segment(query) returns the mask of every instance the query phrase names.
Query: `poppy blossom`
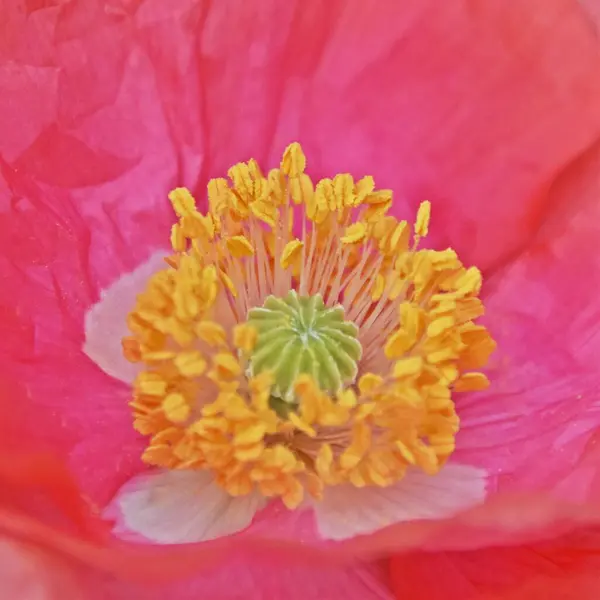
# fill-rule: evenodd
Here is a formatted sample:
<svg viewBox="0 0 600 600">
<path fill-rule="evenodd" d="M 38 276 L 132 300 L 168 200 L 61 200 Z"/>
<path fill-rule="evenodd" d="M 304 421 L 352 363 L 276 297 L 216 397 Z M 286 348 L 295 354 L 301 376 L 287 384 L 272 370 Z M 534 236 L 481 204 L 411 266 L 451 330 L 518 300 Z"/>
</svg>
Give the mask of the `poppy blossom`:
<svg viewBox="0 0 600 600">
<path fill-rule="evenodd" d="M 598 487 L 593 463 L 583 461 L 598 429 L 594 286 L 598 273 L 592 148 L 600 130 L 597 40 L 578 2 L 560 0 L 510 7 L 501 2 L 420 3 L 322 6 L 180 3 L 168 9 L 153 2 L 30 3 L 8 9 L 3 41 L 2 240 L 3 372 L 20 397 L 19 439 L 40 439 L 65 459 L 86 496 L 131 544 L 202 542 L 171 555 L 202 557 L 208 570 L 210 553 L 249 552 L 198 576 L 199 585 L 224 595 L 258 590 L 341 590 L 379 598 L 389 594 L 378 562 L 351 569 L 347 561 L 370 560 L 391 550 L 462 549 L 561 534 L 559 520 L 592 520 Z M 332 562 L 329 571 L 269 569 L 263 577 L 251 551 L 271 553 L 274 544 L 287 559 Z M 316 311 L 326 332 L 291 327 Z M 239 587 L 228 591 L 224 568 L 239 574 Z M 306 338 L 307 350 L 288 356 Z M 499 347 L 487 364 L 494 337 Z"/>
</svg>

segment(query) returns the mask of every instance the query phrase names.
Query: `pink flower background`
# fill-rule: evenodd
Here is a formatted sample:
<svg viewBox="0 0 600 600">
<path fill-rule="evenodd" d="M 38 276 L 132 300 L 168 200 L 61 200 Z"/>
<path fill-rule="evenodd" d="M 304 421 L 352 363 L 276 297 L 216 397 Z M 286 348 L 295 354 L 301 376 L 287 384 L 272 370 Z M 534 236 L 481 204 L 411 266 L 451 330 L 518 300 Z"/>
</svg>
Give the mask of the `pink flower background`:
<svg viewBox="0 0 600 600">
<path fill-rule="evenodd" d="M 483 269 L 487 324 L 500 344 L 488 372 L 492 385 L 488 392 L 460 398 L 458 409 L 462 424 L 456 460 L 486 469 L 494 482 L 489 504 L 449 521 L 402 524 L 369 537 L 326 546 L 315 542 L 310 519 L 272 508 L 231 548 L 226 540 L 172 549 L 136 548 L 114 542 L 92 518 L 93 531 L 64 524 L 28 493 L 18 507 L 62 529 L 54 541 L 39 533 L 63 557 L 84 559 L 89 566 L 75 577 L 102 579 L 104 597 L 130 598 L 139 578 L 202 575 L 173 585 L 172 598 L 192 598 L 200 589 L 210 598 L 389 598 L 386 565 L 372 561 L 388 551 L 412 551 L 397 558 L 392 576 L 399 591 L 419 600 L 443 598 L 422 584 L 434 570 L 446 598 L 471 598 L 452 579 L 457 564 L 465 582 L 481 577 L 498 595 L 504 588 L 463 566 L 479 556 L 467 550 L 491 544 L 538 541 L 599 520 L 600 489 L 598 466 L 600 311 L 600 45 L 592 20 L 575 1 L 530 0 L 508 4 L 504 0 L 387 2 L 341 1 L 132 1 L 0 0 L 0 383 L 0 432 L 7 453 L 47 448 L 64 461 L 86 499 L 101 510 L 121 485 L 143 468 L 140 458 L 145 442 L 133 431 L 126 385 L 107 376 L 83 353 L 85 315 L 105 288 L 167 244 L 172 215 L 165 195 L 175 186 L 188 186 L 203 205 L 208 177 L 223 176 L 231 164 L 254 156 L 264 167 L 277 166 L 283 147 L 295 139 L 304 146 L 311 175 L 320 177 L 342 172 L 373 175 L 378 186 L 395 190 L 394 215 L 412 217 L 420 201 L 430 199 L 433 207 L 430 245 L 455 248 L 465 262 Z M 488 550 L 487 565 L 501 564 L 504 572 L 540 572 L 515 551 L 509 562 Z M 17 535 L 9 527 L 13 514 L 0 522 L 9 536 L 34 536 L 31 522 Z M 163 598 L 160 586 L 143 598 Z M 114 579 L 91 571 L 110 571 Z"/>
</svg>

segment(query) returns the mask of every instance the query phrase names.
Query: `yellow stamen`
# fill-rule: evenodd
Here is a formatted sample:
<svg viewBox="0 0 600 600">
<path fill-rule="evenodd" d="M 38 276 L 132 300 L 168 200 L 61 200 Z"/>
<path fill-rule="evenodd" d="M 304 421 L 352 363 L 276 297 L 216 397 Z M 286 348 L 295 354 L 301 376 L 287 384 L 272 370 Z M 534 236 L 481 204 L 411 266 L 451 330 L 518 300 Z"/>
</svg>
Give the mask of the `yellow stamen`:
<svg viewBox="0 0 600 600">
<path fill-rule="evenodd" d="M 365 224 L 360 222 L 358 222 L 349 226 L 346 230 L 345 235 L 340 238 L 342 243 L 351 244 L 363 241 L 367 235 L 367 228 Z"/>
<path fill-rule="evenodd" d="M 233 333 L 233 342 L 234 346 L 247 355 L 254 349 L 257 340 L 258 334 L 257 330 L 253 327 L 246 324 L 240 324 L 235 326 Z"/>
<path fill-rule="evenodd" d="M 429 201 L 424 201 L 420 206 L 418 211 L 417 216 L 415 227 L 415 233 L 419 236 L 423 237 L 427 236 L 430 218 L 431 205 Z"/>
<path fill-rule="evenodd" d="M 304 245 L 301 241 L 297 239 L 293 239 L 287 243 L 283 250 L 282 255 L 280 261 L 280 265 L 282 269 L 286 270 L 300 255 L 302 249 Z"/>
<path fill-rule="evenodd" d="M 250 256 L 254 253 L 254 249 L 252 245 L 248 239 L 240 235 L 227 239 L 226 244 L 228 249 L 232 256 L 236 258 L 240 258 L 246 256 Z"/>
<path fill-rule="evenodd" d="M 185 421 L 189 417 L 191 410 L 183 395 L 178 393 L 174 393 L 167 396 L 163 402 L 162 407 L 168 419 L 174 423 L 180 423 Z"/>
<path fill-rule="evenodd" d="M 142 368 L 133 386 L 134 429 L 150 438 L 142 457 L 146 463 L 167 468 L 210 469 L 217 483 L 235 497 L 257 491 L 268 497 L 279 497 L 291 509 L 301 504 L 305 492 L 319 500 L 331 485 L 391 486 L 411 468 L 435 475 L 453 453 L 460 422 L 453 401 L 454 393 L 483 390 L 490 382 L 481 371 L 496 345 L 485 328 L 473 322 L 484 313 L 478 296 L 482 281 L 479 269 L 464 267 L 453 250 L 418 249 L 419 241 L 428 234 L 431 204 L 422 202 L 413 227 L 386 214 L 392 204 L 391 190 L 377 190 L 370 175 L 355 182 L 349 173 L 314 182 L 306 172 L 306 159 L 298 143 L 287 147 L 280 166 L 264 175 L 254 159 L 231 167 L 226 178 L 212 179 L 208 185 L 209 213 L 201 215 L 189 190 L 178 188 L 169 195 L 178 220 L 171 230 L 172 255 L 167 260 L 169 267 L 153 276 L 127 319 L 130 335 L 123 339 L 123 354 Z"/>
</svg>

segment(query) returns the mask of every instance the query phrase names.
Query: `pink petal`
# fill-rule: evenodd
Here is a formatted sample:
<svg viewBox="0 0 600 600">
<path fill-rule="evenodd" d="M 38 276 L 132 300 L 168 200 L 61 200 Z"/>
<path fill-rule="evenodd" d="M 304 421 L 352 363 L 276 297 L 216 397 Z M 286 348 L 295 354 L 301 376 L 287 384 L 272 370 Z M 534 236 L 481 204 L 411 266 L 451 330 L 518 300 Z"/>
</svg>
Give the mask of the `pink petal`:
<svg viewBox="0 0 600 600">
<path fill-rule="evenodd" d="M 123 261 L 90 265 L 88 253 L 91 233 L 70 199 L 61 192 L 44 192 L 28 178 L 0 162 L 0 171 L 9 185 L 11 203 L 0 205 L 0 266 L 4 279 L 0 291 L 0 322 L 5 333 L 0 341 L 0 380 L 10 382 L 11 394 L 0 401 L 1 412 L 10 411 L 14 440 L 44 441 L 52 450 L 68 455 L 72 466 L 79 474 L 89 496 L 99 503 L 106 502 L 121 483 L 140 467 L 141 439 L 133 430 L 127 405 L 129 393 L 127 387 L 103 374 L 83 353 L 85 312 L 98 298 L 102 279 L 113 280 L 110 274 L 123 269 Z M 134 261 L 139 250 L 130 252 Z M 125 264 L 133 259 L 128 255 Z M 14 394 L 22 396 L 18 402 Z"/>
<path fill-rule="evenodd" d="M 87 218 L 94 220 L 97 242 L 90 250 L 94 264 L 115 253 L 101 243 L 118 228 L 132 246 L 154 235 L 153 221 L 165 223 L 169 219 L 164 197 L 170 186 L 189 185 L 202 201 L 208 176 L 221 176 L 233 162 L 255 156 L 267 168 L 278 163 L 282 148 L 297 137 L 306 145 L 311 172 L 322 176 L 349 169 L 358 176 L 368 172 L 413 207 L 426 197 L 433 201 L 440 229 L 434 228 L 437 244 L 453 244 L 467 260 L 483 267 L 496 266 L 519 249 L 545 212 L 545 191 L 559 172 L 592 142 L 600 125 L 598 58 L 594 35 L 577 3 L 572 0 L 535 0 L 512 7 L 501 0 L 438 2 L 381 2 L 368 9 L 358 0 L 337 5 L 308 7 L 271 0 L 243 5 L 225 0 L 205 10 L 198 0 L 187 0 L 166 6 L 154 0 L 132 3 L 115 0 L 109 4 L 93 1 L 35 10 L 29 19 L 23 11 L 11 10 L 10 33 L 0 50 L 10 67 L 0 79 L 6 106 L 0 111 L 5 125 L 0 151 L 12 165 L 35 176 L 40 184 L 68 188 Z"/>
<path fill-rule="evenodd" d="M 487 311 L 490 328 L 498 340 L 499 348 L 489 372 L 492 383 L 489 392 L 459 399 L 457 406 L 462 422 L 457 459 L 481 465 L 497 476 L 498 489 L 560 489 L 561 496 L 574 501 L 598 500 L 598 466 L 587 460 L 591 441 L 600 429 L 600 377 L 597 365 L 600 348 L 600 309 L 597 292 L 600 286 L 600 256 L 598 252 L 600 229 L 600 149 L 599 145 L 564 174 L 552 189 L 549 200 L 555 208 L 521 258 L 495 275 L 488 284 Z"/>
<path fill-rule="evenodd" d="M 444 519 L 484 501 L 486 488 L 486 473 L 473 467 L 449 464 L 437 476 L 430 476 L 418 471 L 408 473 L 404 479 L 397 484 L 386 488 L 343 486 L 338 486 L 326 489 L 322 502 L 315 503 L 314 507 L 319 533 L 325 539 L 341 540 L 372 532 L 395 523 L 425 519 Z"/>
</svg>

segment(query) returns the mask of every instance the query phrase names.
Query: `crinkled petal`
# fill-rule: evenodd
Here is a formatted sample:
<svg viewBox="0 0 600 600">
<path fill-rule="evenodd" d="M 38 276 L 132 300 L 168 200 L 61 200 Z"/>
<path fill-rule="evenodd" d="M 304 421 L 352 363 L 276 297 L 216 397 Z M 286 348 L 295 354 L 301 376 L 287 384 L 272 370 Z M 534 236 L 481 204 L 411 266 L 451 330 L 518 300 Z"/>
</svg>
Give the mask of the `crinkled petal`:
<svg viewBox="0 0 600 600">
<path fill-rule="evenodd" d="M 240 531 L 249 526 L 255 514 L 264 503 L 264 498 L 257 494 L 238 497 L 232 497 L 215 483 L 211 473 L 203 470 L 175 470 L 147 473 L 135 477 L 120 489 L 108 510 L 107 516 L 115 516 L 117 524 L 115 532 L 119 537 L 147 541 L 159 544 L 191 543 L 214 539 Z"/>
<path fill-rule="evenodd" d="M 431 199 L 445 231 L 435 233 L 437 244 L 451 243 L 470 261 L 489 268 L 512 256 L 541 222 L 548 208 L 545 192 L 559 172 L 594 140 L 600 126 L 600 83 L 597 39 L 576 0 L 535 0 L 509 5 L 502 0 L 380 2 L 366 6 L 361 0 L 311 5 L 273 0 L 250 4 L 227 0 L 207 5 L 197 0 L 165 5 L 157 0 L 90 2 L 31 9 L 29 2 L 9 8 L 10 32 L 0 50 L 7 66 L 0 73 L 2 138 L 0 150 L 13 167 L 34 177 L 42 185 L 68 190 L 89 219 L 93 219 L 99 241 L 121 231 L 123 247 L 142 240 L 145 230 L 156 231 L 152 221 L 168 218 L 164 198 L 170 186 L 187 185 L 203 200 L 208 176 L 222 176 L 232 163 L 254 156 L 267 168 L 278 163 L 281 149 L 296 137 L 306 146 L 312 174 L 328 176 L 339 170 L 372 175 L 414 208 L 422 199 Z M 95 262 L 115 252 L 97 243 L 89 250 Z"/>
<path fill-rule="evenodd" d="M 105 375 L 83 352 L 85 314 L 98 300 L 102 289 L 124 273 L 130 272 L 148 256 L 148 246 L 135 246 L 120 255 L 117 236 L 101 243 L 108 253 L 102 261 L 91 265 L 88 252 L 91 240 L 95 235 L 70 198 L 62 192 L 43 190 L 24 174 L 13 170 L 0 160 L 0 173 L 9 185 L 10 199 L 8 203 L 0 202 L 0 267 L 4 281 L 0 289 L 0 322 L 3 333 L 0 343 L 0 392 L 0 414 L 9 414 L 10 433 L 15 443 L 44 441 L 50 449 L 63 454 L 77 473 L 89 496 L 100 504 L 107 502 L 119 486 L 141 467 L 143 440 L 133 429 L 128 402 L 131 391 L 119 381 Z"/>
<path fill-rule="evenodd" d="M 437 519 L 450 517 L 461 511 L 481 503 L 485 499 L 486 489 L 486 473 L 482 470 L 464 465 L 450 465 L 445 466 L 436 476 L 430 476 L 418 471 L 408 473 L 403 480 L 392 486 L 384 488 L 371 487 L 359 488 L 350 485 L 338 486 L 327 489 L 321 502 L 316 503 L 314 508 L 319 532 L 324 539 L 340 540 L 372 532 L 395 523 L 426 519 Z"/>
</svg>

